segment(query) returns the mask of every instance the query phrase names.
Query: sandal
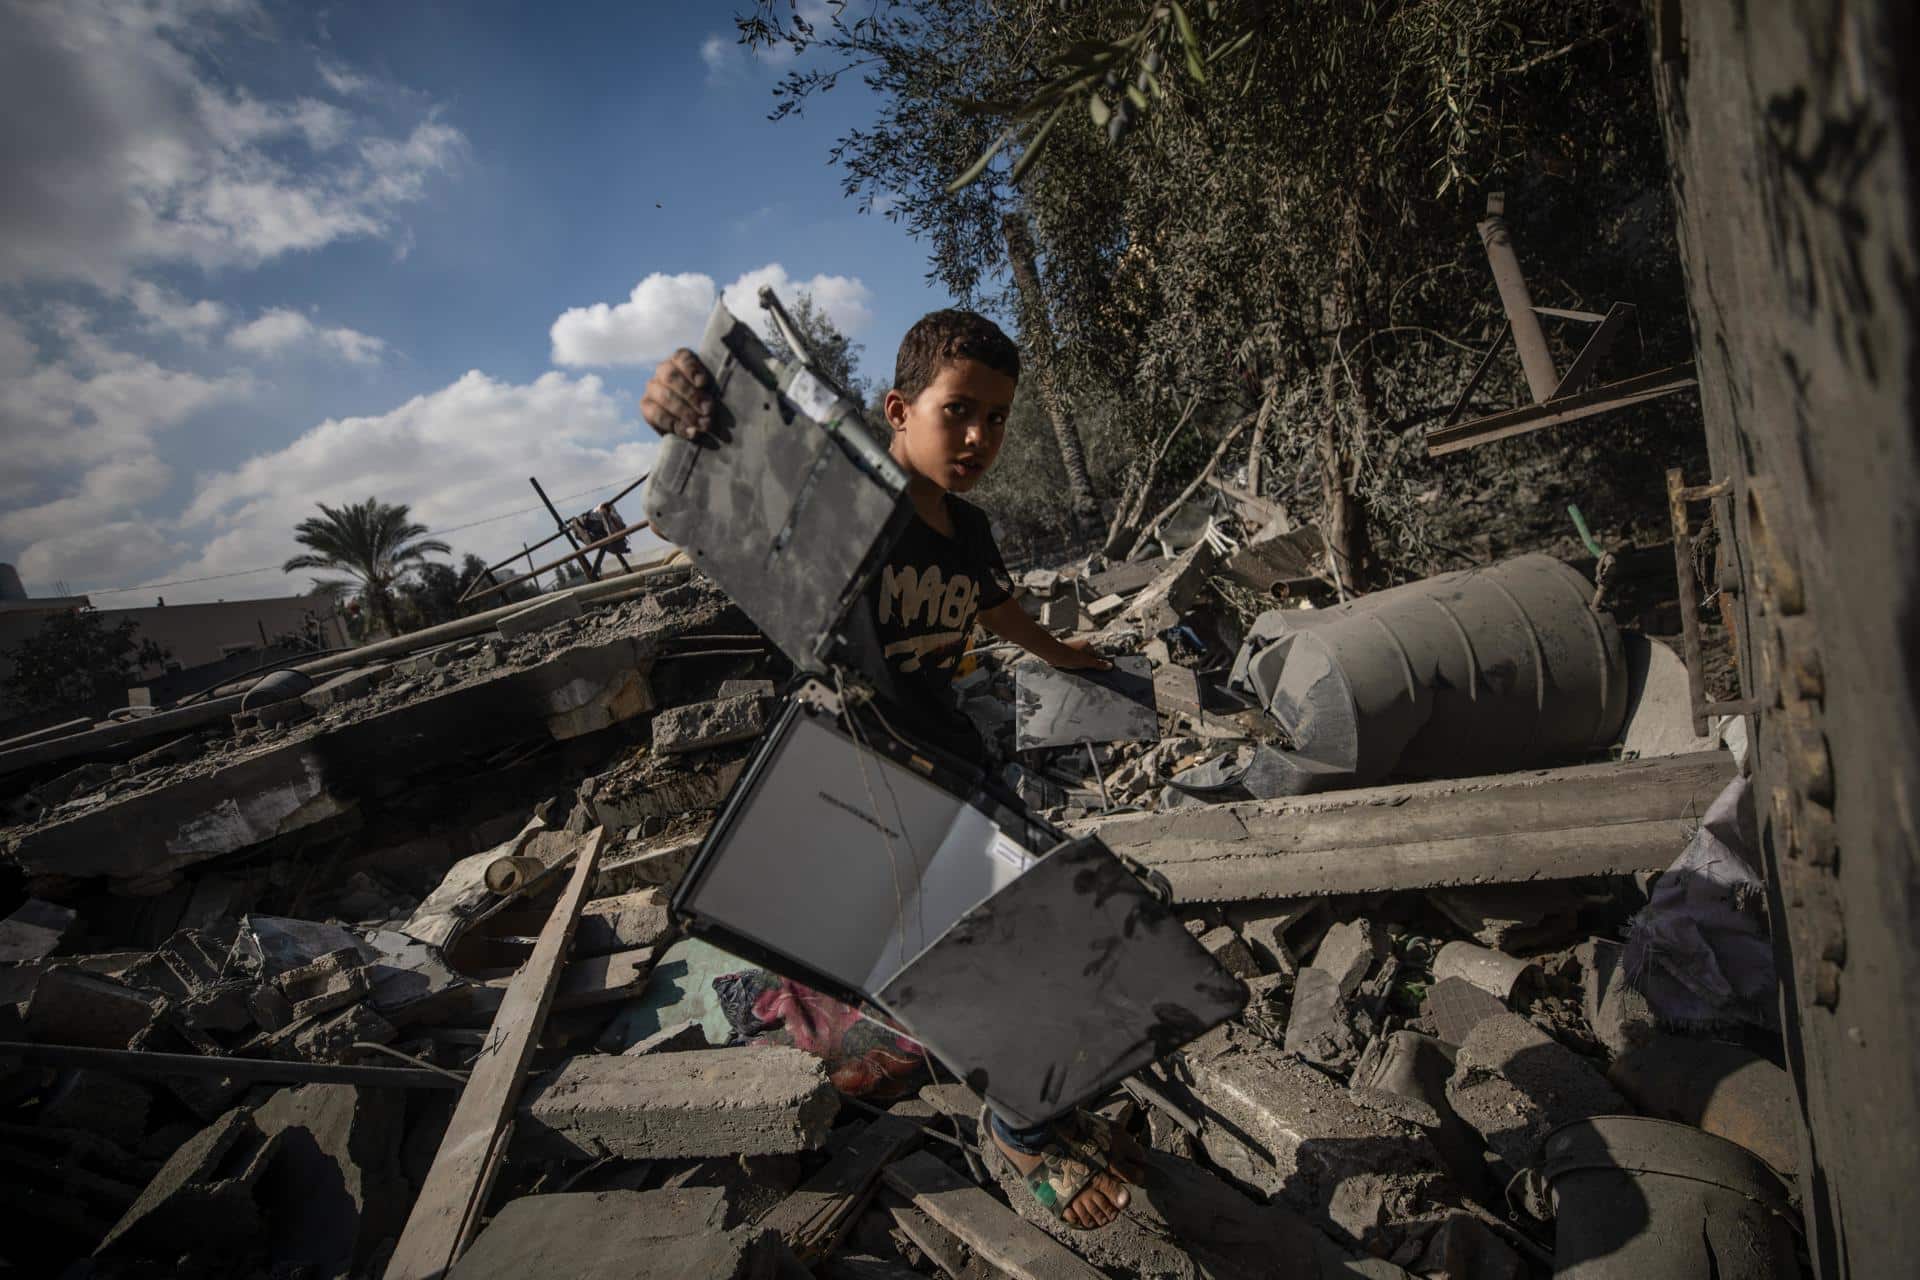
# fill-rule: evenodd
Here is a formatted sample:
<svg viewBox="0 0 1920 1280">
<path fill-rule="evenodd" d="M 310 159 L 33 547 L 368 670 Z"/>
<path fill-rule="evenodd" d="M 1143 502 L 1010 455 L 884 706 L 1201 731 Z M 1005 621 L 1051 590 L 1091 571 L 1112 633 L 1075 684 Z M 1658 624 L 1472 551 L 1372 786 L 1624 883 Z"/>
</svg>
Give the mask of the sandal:
<svg viewBox="0 0 1920 1280">
<path fill-rule="evenodd" d="M 1110 1172 L 1123 1181 L 1131 1182 L 1113 1164 L 1115 1125 L 1103 1116 L 1078 1110 L 1050 1127 L 1048 1143 L 1040 1155 L 1040 1163 L 1023 1178 L 1034 1199 L 1063 1225 L 1078 1232 L 1101 1229 L 1075 1224 L 1065 1216 L 1067 1208 L 1101 1173 Z M 992 1132 L 990 1111 L 983 1106 L 978 1119 L 979 1135 L 1003 1159 L 1009 1159 Z"/>
</svg>

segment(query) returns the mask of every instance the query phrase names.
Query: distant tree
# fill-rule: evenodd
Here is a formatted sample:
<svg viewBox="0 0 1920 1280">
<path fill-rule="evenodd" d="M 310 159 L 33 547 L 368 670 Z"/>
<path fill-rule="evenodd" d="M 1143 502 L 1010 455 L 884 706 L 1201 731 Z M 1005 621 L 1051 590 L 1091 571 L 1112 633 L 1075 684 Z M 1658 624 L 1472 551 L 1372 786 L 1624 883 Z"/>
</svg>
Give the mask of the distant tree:
<svg viewBox="0 0 1920 1280">
<path fill-rule="evenodd" d="M 172 654 L 151 640 L 137 637 L 138 625 L 130 618 L 108 628 L 97 611 L 73 610 L 49 615 L 38 630 L 13 652 L 14 669 L 3 686 L 8 699 L 24 711 L 37 711 L 66 704 L 114 696 L 141 678 L 144 668 L 164 664 Z"/>
<path fill-rule="evenodd" d="M 869 381 L 856 373 L 856 363 L 864 350 L 864 344 L 852 342 L 808 293 L 800 293 L 795 299 L 782 301 L 820 371 L 836 382 L 857 403 L 866 403 L 870 393 Z M 769 345 L 776 357 L 790 362 L 795 355 L 776 327 Z"/>
<path fill-rule="evenodd" d="M 407 504 L 384 504 L 371 496 L 363 502 L 334 508 L 318 503 L 322 516 L 303 519 L 295 528 L 296 541 L 312 550 L 286 560 L 282 570 L 325 569 L 349 573 L 354 581 L 340 585 L 354 588 L 389 636 L 401 634 L 392 598 L 396 583 L 403 575 L 425 563 L 427 555 L 450 553 L 450 547 L 443 541 L 426 538 L 427 526 L 409 521 Z M 326 590 L 334 584 L 323 580 L 315 584 Z"/>
</svg>

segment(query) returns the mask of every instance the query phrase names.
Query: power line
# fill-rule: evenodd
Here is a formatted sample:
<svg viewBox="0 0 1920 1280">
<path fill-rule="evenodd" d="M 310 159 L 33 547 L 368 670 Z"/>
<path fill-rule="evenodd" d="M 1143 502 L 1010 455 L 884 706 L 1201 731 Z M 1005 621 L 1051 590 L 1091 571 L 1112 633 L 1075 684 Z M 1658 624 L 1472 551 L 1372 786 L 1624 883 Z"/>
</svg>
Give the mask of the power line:
<svg viewBox="0 0 1920 1280">
<path fill-rule="evenodd" d="M 280 564 L 275 564 L 251 569 L 185 579 L 154 582 L 119 587 L 87 589 L 83 594 L 108 594 L 164 588 L 251 576 L 269 572 L 284 572 Z M 432 532 L 436 535 L 454 533 L 542 510 L 538 505 L 497 514 Z M 562 502 L 596 493 L 623 483 L 625 481 L 612 481 L 557 498 L 555 502 Z"/>
</svg>

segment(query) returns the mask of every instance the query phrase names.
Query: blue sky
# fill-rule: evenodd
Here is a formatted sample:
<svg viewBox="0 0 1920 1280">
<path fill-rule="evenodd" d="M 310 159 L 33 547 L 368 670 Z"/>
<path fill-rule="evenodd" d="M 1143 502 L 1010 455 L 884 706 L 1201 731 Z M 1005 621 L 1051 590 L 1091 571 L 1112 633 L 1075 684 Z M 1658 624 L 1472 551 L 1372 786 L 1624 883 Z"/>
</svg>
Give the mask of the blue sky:
<svg viewBox="0 0 1920 1280">
<path fill-rule="evenodd" d="M 811 293 L 866 350 L 865 372 L 883 377 L 904 328 L 948 298 L 925 283 L 925 252 L 895 225 L 846 199 L 826 153 L 834 138 L 873 114 L 867 90 L 849 80 L 797 120 L 767 122 L 771 86 L 786 64 L 738 46 L 728 4 L 347 3 L 320 8 L 251 0 L 0 0 L 0 188 L 0 418 L 9 463 L 0 474 L 0 559 L 16 563 L 32 594 L 91 593 L 102 607 L 299 592 L 307 576 L 248 572 L 294 553 L 289 530 L 317 501 L 404 500 L 430 525 L 457 547 L 494 558 L 552 529 L 530 506 L 529 473 L 556 496 L 621 486 L 648 466 L 652 435 L 638 420 L 635 397 L 661 354 L 695 338 L 716 293 L 750 299 L 759 282 Z"/>
</svg>

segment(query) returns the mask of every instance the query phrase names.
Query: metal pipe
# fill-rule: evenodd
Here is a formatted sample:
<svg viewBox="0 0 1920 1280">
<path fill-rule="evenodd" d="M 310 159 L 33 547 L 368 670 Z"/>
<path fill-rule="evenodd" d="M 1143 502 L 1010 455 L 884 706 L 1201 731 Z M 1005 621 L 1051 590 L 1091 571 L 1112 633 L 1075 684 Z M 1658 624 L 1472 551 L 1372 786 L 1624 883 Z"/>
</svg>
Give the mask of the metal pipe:
<svg viewBox="0 0 1920 1280">
<path fill-rule="evenodd" d="M 119 1050 L 25 1042 L 0 1042 L 0 1059 L 10 1058 L 41 1066 L 94 1068 L 118 1074 L 139 1076 L 216 1078 L 256 1082 L 341 1084 L 441 1090 L 461 1088 L 460 1081 L 427 1069 L 378 1067 Z"/>
<path fill-rule="evenodd" d="M 1499 211 L 1498 194 L 1489 198 L 1489 217 L 1477 225 L 1534 401 L 1542 404 L 1553 396 L 1559 379 L 1515 252 L 1507 225 Z"/>
<path fill-rule="evenodd" d="M 537 477 L 529 476 L 530 483 L 556 523 L 558 530 L 575 549 L 578 561 L 584 573 L 590 581 L 598 581 L 598 575 L 587 562 L 584 551 L 565 520 L 561 516 L 538 481 Z"/>
<path fill-rule="evenodd" d="M 642 521 L 633 525 L 627 526 L 591 543 L 578 546 L 575 553 L 561 558 L 549 564 L 536 567 L 528 573 L 492 586 L 465 599 L 478 600 L 554 569 L 577 556 L 584 562 L 584 552 L 596 550 L 624 539 L 627 535 L 650 528 L 650 521 Z"/>
</svg>

